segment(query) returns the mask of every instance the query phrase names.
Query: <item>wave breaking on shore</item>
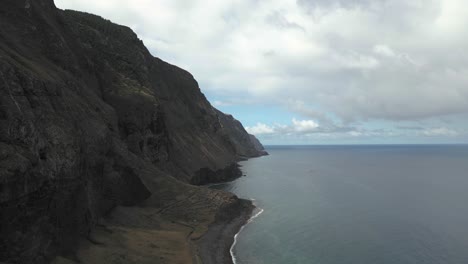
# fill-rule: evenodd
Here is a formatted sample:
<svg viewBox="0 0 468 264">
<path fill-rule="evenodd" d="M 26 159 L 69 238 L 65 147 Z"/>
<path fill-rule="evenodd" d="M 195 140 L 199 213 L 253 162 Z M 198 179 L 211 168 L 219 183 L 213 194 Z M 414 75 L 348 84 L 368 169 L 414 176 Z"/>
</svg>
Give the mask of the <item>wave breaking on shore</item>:
<svg viewBox="0 0 468 264">
<path fill-rule="evenodd" d="M 230 252 L 233 264 L 238 264 L 237 261 L 236 257 L 234 253 L 234 249 L 236 244 L 237 244 L 237 238 L 240 233 L 244 230 L 244 228 L 256 218 L 260 216 L 264 211 L 264 209 L 256 207 L 256 212 L 250 218 L 239 230 L 234 236 L 234 239 L 233 243 L 230 248 Z M 250 201 L 254 202 L 254 198 Z"/>
</svg>

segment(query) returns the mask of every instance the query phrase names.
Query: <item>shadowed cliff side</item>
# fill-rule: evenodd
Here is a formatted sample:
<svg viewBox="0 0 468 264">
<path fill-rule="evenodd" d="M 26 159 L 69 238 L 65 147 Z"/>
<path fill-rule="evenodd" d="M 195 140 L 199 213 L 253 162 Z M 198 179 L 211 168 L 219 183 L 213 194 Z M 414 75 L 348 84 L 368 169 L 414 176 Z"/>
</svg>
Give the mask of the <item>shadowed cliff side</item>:
<svg viewBox="0 0 468 264">
<path fill-rule="evenodd" d="M 240 129 L 241 125 L 213 108 L 201 92 L 191 74 L 152 56 L 131 30 L 90 14 L 56 9 L 52 0 L 2 0 L 0 6 L 0 262 L 13 263 L 49 263 L 57 256 L 61 256 L 58 262 L 109 263 L 146 263 L 158 258 L 165 259 L 163 263 L 179 263 L 172 258 L 179 251 L 161 252 L 152 247 L 146 250 L 116 243 L 122 239 L 118 234 L 127 234 L 127 239 L 155 239 L 142 235 L 149 232 L 180 243 L 180 249 L 196 263 L 197 249 L 191 241 L 199 239 L 215 223 L 230 222 L 249 207 L 232 195 L 185 184 L 189 182 L 199 184 L 229 179 L 240 175 L 236 163 L 239 159 L 263 155 Z M 123 247 L 129 250 L 126 254 L 127 262 L 117 259 L 111 261 L 112 252 L 122 252 Z M 158 247 L 164 247 L 164 240 L 150 242 Z M 180 263 L 191 263 L 184 259 Z"/>
</svg>

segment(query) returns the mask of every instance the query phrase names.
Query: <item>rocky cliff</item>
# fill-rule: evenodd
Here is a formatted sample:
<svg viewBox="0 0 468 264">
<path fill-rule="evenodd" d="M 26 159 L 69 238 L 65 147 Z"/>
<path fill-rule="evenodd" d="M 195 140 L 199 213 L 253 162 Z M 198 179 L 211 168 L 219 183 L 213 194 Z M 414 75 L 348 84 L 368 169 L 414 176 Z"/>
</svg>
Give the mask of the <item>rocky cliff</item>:
<svg viewBox="0 0 468 264">
<path fill-rule="evenodd" d="M 188 257 L 179 263 L 199 263 L 197 242 L 212 225 L 233 220 L 251 207 L 233 195 L 190 185 L 228 180 L 240 175 L 237 160 L 266 154 L 260 144 L 245 132 L 240 122 L 212 107 L 201 92 L 196 81 L 190 73 L 152 56 L 131 29 L 90 14 L 58 10 L 52 0 L 2 0 L 0 4 L 0 249 L 0 262 L 13 263 L 74 263 L 80 261 L 86 263 L 153 263 L 156 257 L 163 263 L 178 263 L 173 256 L 181 249 Z M 120 233 L 128 235 L 127 241 L 150 241 L 154 247 L 147 250 L 117 243 Z M 181 243 L 176 249 L 160 250 L 172 239 Z M 124 258 L 128 261 L 112 260 L 116 252 L 126 252 Z"/>
</svg>

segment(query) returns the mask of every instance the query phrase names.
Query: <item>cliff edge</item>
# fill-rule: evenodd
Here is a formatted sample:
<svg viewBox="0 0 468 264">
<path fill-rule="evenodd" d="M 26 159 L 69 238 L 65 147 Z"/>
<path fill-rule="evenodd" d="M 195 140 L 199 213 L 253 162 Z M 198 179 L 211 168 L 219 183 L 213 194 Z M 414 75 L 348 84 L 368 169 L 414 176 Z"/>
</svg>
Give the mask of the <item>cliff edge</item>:
<svg viewBox="0 0 468 264">
<path fill-rule="evenodd" d="M 236 161 L 266 154 L 259 142 L 249 136 L 238 121 L 212 107 L 201 92 L 193 76 L 186 71 L 152 56 L 131 29 L 90 14 L 56 9 L 52 0 L 4 0 L 0 5 L 0 161 L 0 263 L 155 263 L 199 263 L 203 262 L 198 241 L 215 225 L 239 222 L 252 208 L 251 204 L 231 194 L 195 186 L 208 183 L 229 180 L 241 175 Z"/>
</svg>

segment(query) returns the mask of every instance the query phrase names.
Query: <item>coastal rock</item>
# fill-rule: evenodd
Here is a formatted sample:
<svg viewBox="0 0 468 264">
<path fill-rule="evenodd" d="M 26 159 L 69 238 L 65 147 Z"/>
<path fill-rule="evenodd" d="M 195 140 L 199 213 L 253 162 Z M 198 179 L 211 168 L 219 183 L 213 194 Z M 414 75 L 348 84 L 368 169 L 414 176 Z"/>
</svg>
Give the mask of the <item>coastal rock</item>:
<svg viewBox="0 0 468 264">
<path fill-rule="evenodd" d="M 229 194 L 189 185 L 223 181 L 240 175 L 236 162 L 242 158 L 254 157 L 264 154 L 249 137 L 239 122 L 213 108 L 201 92 L 196 81 L 190 73 L 152 56 L 131 29 L 90 14 L 56 9 L 52 0 L 19 1 L 15 0 L 4 0 L 0 5 L 0 159 L 0 262 L 13 263 L 49 263 L 58 256 L 74 263 L 87 256 L 77 253 L 83 239 L 96 242 L 93 237 L 96 229 L 104 222 L 129 228 L 148 228 L 148 232 L 162 232 L 160 227 L 180 222 L 183 227 L 188 221 L 198 232 L 192 232 L 201 237 L 210 225 L 218 221 L 216 216 L 220 210 L 240 203 L 239 199 Z M 155 225 L 142 221 L 150 212 Z M 229 218 L 234 218 L 239 210 L 233 210 Z"/>
</svg>

